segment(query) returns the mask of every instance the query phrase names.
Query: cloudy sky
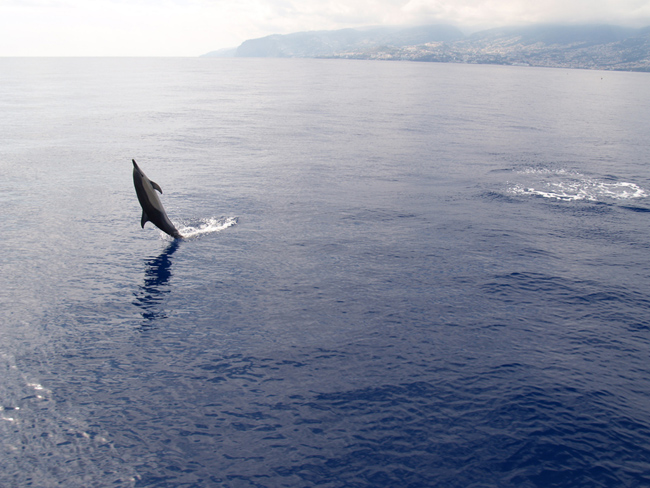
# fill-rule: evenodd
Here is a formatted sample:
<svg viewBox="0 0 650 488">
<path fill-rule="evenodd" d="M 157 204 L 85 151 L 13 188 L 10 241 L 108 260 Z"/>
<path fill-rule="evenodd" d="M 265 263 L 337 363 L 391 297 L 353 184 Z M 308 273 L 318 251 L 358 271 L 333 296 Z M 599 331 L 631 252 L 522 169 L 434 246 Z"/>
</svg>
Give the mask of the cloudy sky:
<svg viewBox="0 0 650 488">
<path fill-rule="evenodd" d="M 0 0 L 0 56 L 196 56 L 216 49 L 236 46 L 245 40 L 270 34 L 374 25 L 448 23 L 467 29 L 546 22 L 577 23 L 607 23 L 640 27 L 650 25 L 650 0 Z"/>
</svg>

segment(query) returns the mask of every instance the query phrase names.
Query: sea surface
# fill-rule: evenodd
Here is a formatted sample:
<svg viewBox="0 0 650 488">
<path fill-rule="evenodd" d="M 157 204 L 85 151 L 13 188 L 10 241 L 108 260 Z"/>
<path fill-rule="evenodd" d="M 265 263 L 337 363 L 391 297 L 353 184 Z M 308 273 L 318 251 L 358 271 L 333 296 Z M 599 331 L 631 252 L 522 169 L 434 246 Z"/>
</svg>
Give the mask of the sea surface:
<svg viewBox="0 0 650 488">
<path fill-rule="evenodd" d="M 336 60 L 4 58 L 0 66 L 0 487 L 129 487 L 441 487 L 445 488 L 650 487 L 650 79 L 649 74 L 473 65 Z M 175 242 L 150 224 L 140 227 L 141 210 L 133 187 L 131 158 L 164 190 L 161 199 L 170 218 L 187 238 Z"/>
</svg>

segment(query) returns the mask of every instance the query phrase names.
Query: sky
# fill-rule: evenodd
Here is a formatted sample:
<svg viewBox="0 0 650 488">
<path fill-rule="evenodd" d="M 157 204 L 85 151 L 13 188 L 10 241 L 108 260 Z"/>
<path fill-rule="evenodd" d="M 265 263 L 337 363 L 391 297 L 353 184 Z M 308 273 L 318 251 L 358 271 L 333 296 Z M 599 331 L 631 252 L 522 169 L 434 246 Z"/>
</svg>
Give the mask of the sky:
<svg viewBox="0 0 650 488">
<path fill-rule="evenodd" d="M 101 0 L 0 0 L 0 56 L 197 56 L 214 50 L 237 46 L 247 39 L 301 31 L 335 29 L 373 25 L 414 25 L 444 23 L 454 25 L 466 31 L 473 31 L 492 27 L 541 23 L 604 23 L 637 27 L 650 26 L 650 0 Z"/>
</svg>

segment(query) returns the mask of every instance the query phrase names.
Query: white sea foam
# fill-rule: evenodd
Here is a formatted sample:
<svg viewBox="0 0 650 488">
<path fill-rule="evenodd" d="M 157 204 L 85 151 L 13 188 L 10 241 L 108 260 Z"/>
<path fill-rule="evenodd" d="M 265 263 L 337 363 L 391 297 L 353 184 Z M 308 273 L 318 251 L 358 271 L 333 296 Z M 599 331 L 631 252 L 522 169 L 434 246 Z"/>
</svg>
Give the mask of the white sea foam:
<svg viewBox="0 0 650 488">
<path fill-rule="evenodd" d="M 237 224 L 237 217 L 229 217 L 221 218 L 211 217 L 209 218 L 200 219 L 197 221 L 189 221 L 181 224 L 178 228 L 179 232 L 186 238 L 196 237 L 202 235 L 221 231 Z"/>
<path fill-rule="evenodd" d="M 578 174 L 562 168 L 557 169 L 538 167 L 532 167 L 528 168 L 524 168 L 517 171 L 515 171 L 519 174 L 547 175 L 578 175 Z"/>
<path fill-rule="evenodd" d="M 563 201 L 600 201 L 625 200 L 643 198 L 648 196 L 647 191 L 634 183 L 628 182 L 614 182 L 591 178 L 581 174 L 564 170 L 528 168 L 517 172 L 519 174 L 529 176 L 528 181 L 513 183 L 509 185 L 509 192 L 516 195 L 530 195 Z"/>
</svg>

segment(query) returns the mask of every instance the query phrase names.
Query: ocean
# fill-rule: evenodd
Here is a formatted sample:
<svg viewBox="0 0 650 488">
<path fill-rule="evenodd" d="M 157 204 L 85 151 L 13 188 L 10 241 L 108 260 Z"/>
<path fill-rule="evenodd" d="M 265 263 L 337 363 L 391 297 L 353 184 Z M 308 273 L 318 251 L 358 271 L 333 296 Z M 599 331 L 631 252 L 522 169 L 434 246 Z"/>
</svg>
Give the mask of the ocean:
<svg viewBox="0 0 650 488">
<path fill-rule="evenodd" d="M 650 487 L 650 81 L 648 74 L 478 65 L 335 60 L 274 59 L 0 58 L 0 230 L 0 487 L 17 487 L 401 487 Z M 132 178 L 132 159 L 164 190 L 161 199 L 171 220 L 187 238 L 176 242 L 148 223 L 143 230 Z"/>
</svg>

